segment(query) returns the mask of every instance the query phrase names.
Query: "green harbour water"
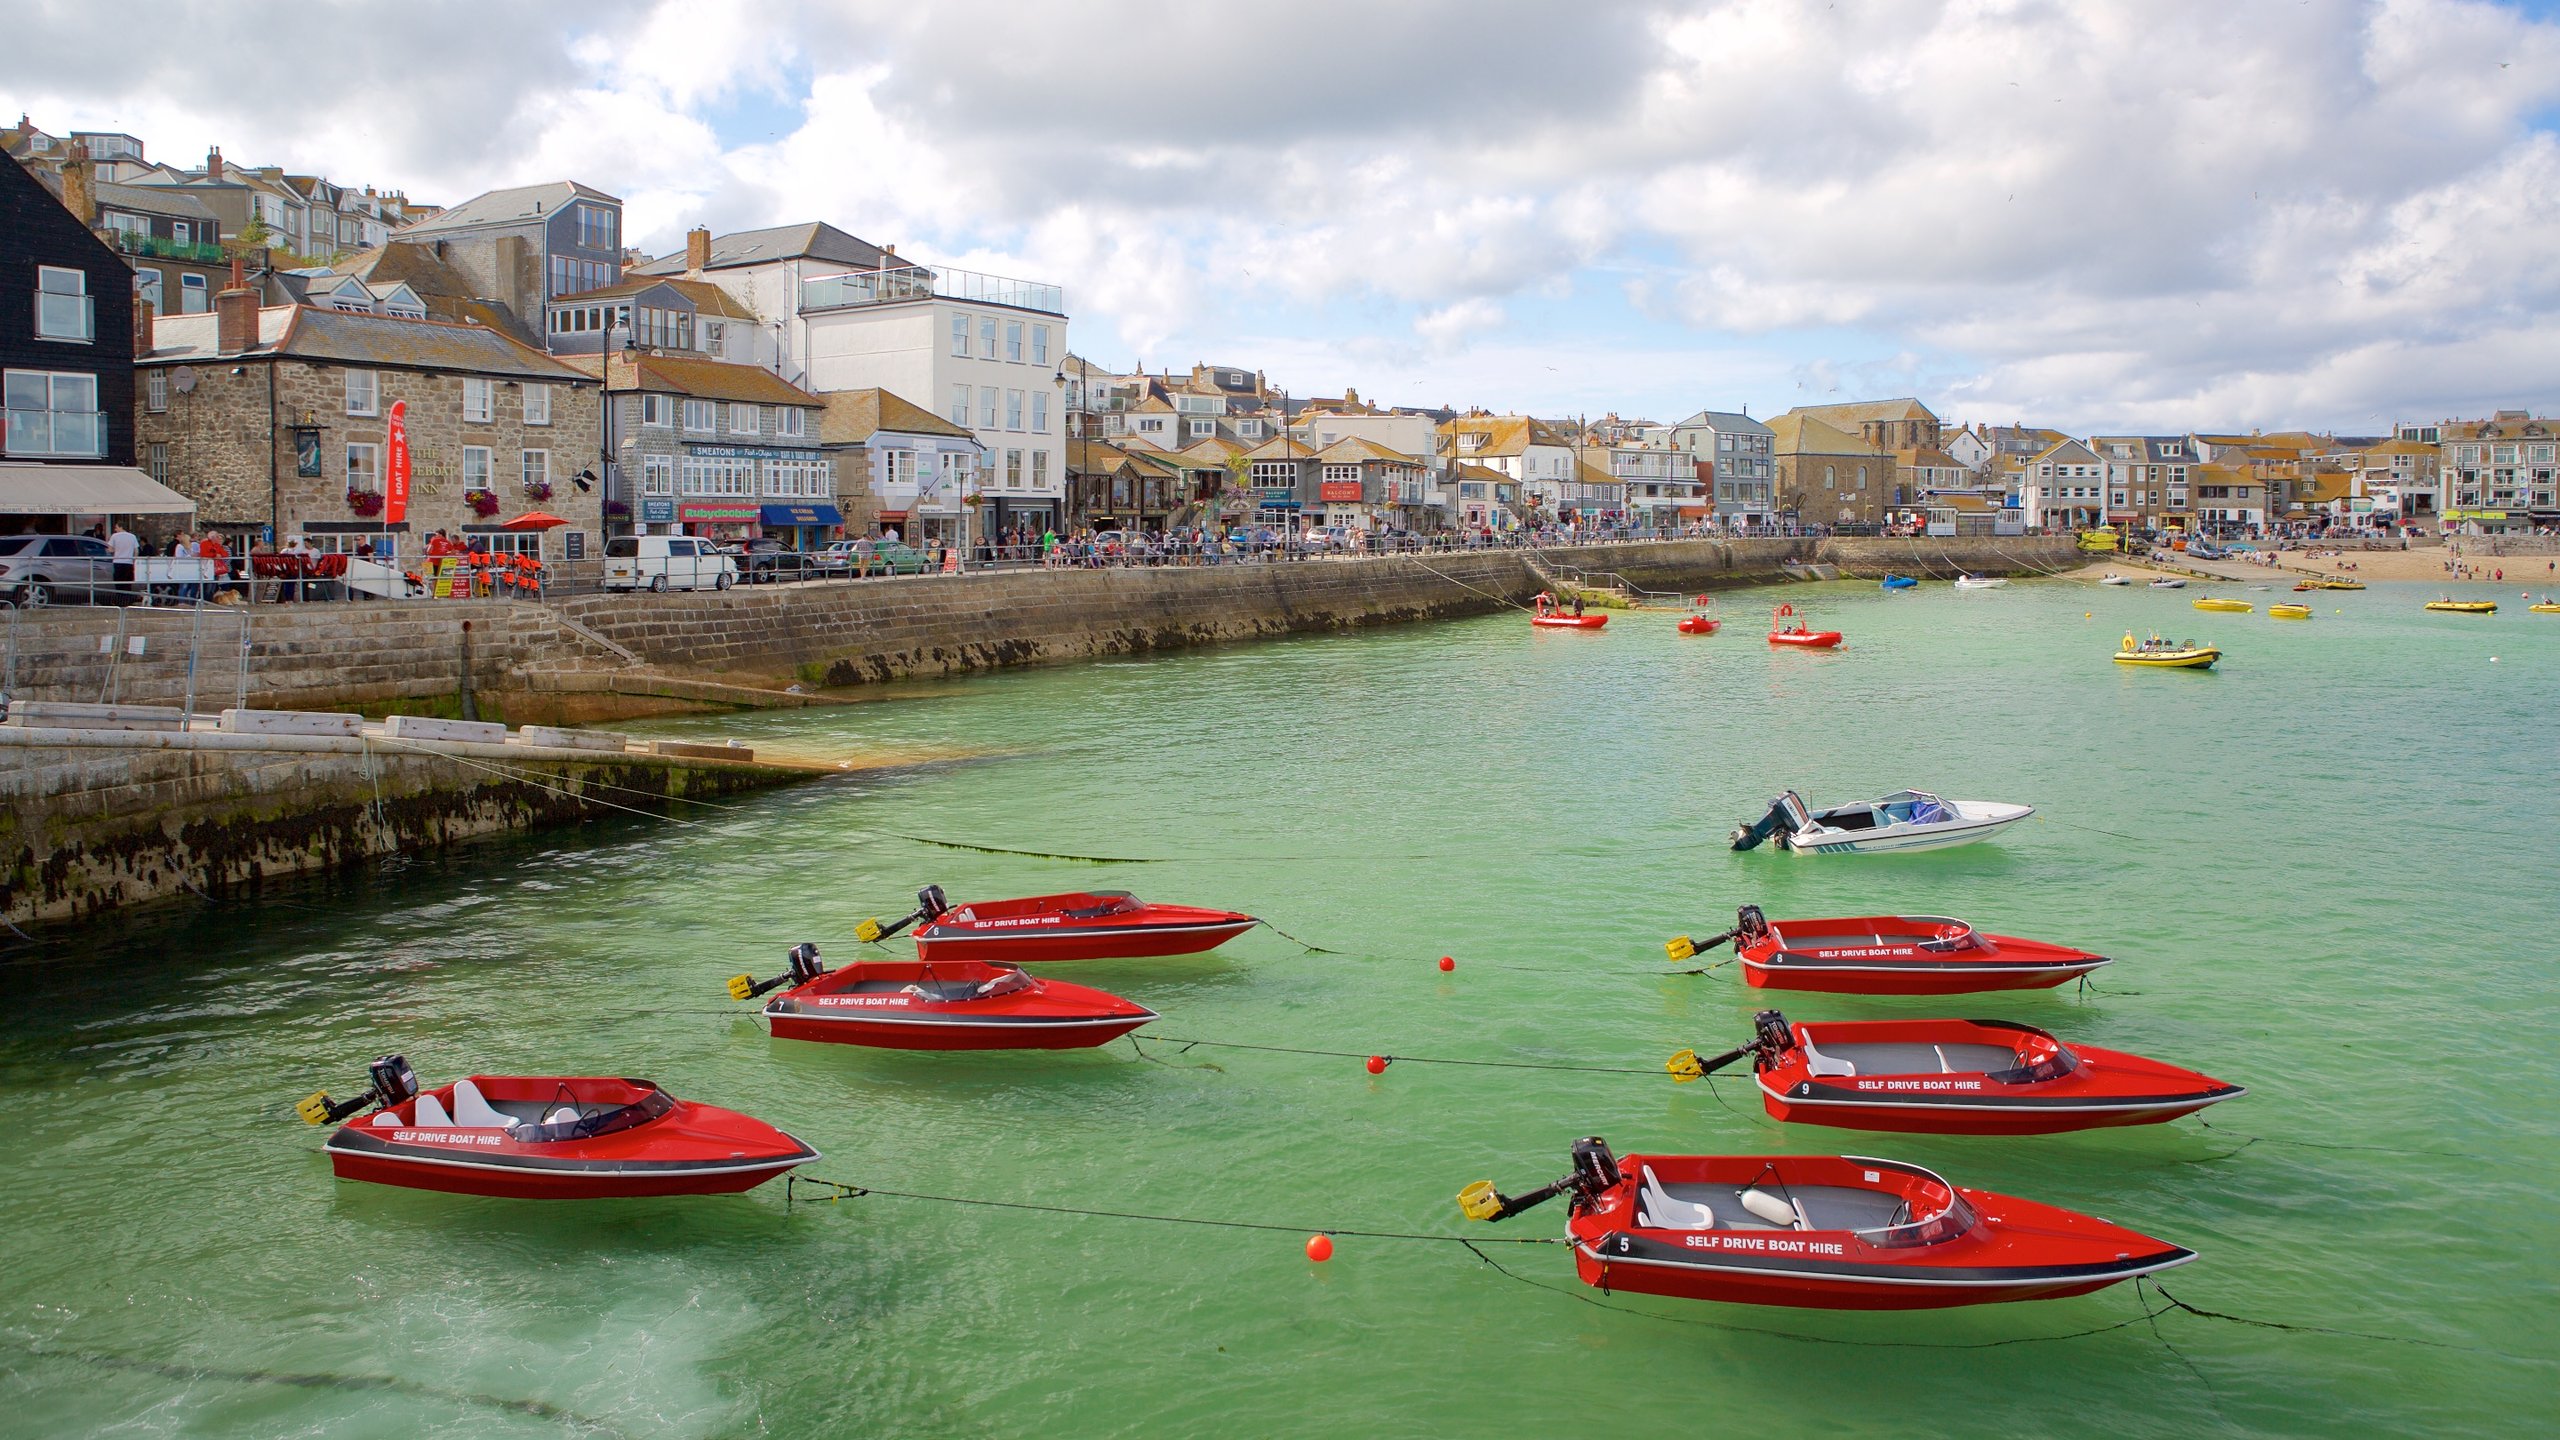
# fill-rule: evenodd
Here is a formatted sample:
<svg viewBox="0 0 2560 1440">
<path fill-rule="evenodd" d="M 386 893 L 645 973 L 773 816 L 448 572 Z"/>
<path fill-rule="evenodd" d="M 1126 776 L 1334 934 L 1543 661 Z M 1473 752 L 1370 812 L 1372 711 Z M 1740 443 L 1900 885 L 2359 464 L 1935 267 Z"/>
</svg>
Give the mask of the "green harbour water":
<svg viewBox="0 0 2560 1440">
<path fill-rule="evenodd" d="M 1722 635 L 1679 636 L 1668 613 L 1620 613 L 1603 634 L 1535 633 L 1516 615 L 975 677 L 839 708 L 653 726 L 817 752 L 968 749 L 974 758 L 830 781 L 685 814 L 526 837 L 57 930 L 0 955 L 0 1436 L 1506 1435 L 1596 1428 L 1653 1436 L 1753 1425 L 1824 1435 L 2517 1435 L 2549 1427 L 2560 1346 L 2551 1192 L 2560 1168 L 2560 1017 L 2548 931 L 2560 890 L 2560 617 L 2527 615 L 2511 587 L 2459 587 L 2509 607 L 2490 619 L 2422 613 L 2434 584 L 2317 595 L 2314 621 L 2196 613 L 2194 596 L 2048 580 L 1977 593 L 1837 584 L 1725 595 Z M 1452 1196 L 1479 1177 L 1515 1191 L 1552 1180 L 1587 1133 L 1627 1151 L 1878 1154 L 1921 1162 L 1962 1184 L 2083 1209 L 2201 1252 L 2166 1288 L 2200 1309 L 2387 1340 L 2160 1315 L 2130 1285 L 2071 1300 L 1886 1316 L 1702 1305 L 1584 1290 L 1560 1246 L 1487 1247 L 1511 1279 L 1454 1244 L 1345 1238 L 1325 1265 L 1301 1248 L 1318 1226 L 1505 1239 L 1560 1234 L 1560 1205 L 1491 1228 L 1461 1221 Z M 1255 912 L 1331 955 L 1258 931 L 1209 956 L 1054 968 L 1158 1009 L 1160 1034 L 1281 1047 L 1629 1068 L 1641 1074 L 1397 1064 L 1237 1049 L 923 1055 L 774 1041 L 721 986 L 813 938 L 841 963 L 862 916 L 900 914 L 928 881 L 963 899 L 1097 887 Z M 630 1074 L 773 1121 L 826 1153 L 807 1173 L 892 1191 L 1280 1224 L 1279 1232 L 1192 1227 L 878 1197 L 786 1207 L 780 1183 L 740 1197 L 557 1205 L 462 1198 L 337 1182 L 292 1103 L 317 1087 L 348 1095 L 382 1051 L 407 1053 L 430 1085 L 473 1071 Z M 1990 1015 L 2177 1062 L 2251 1088 L 2198 1123 L 2029 1139 L 1892 1136 L 1769 1123 L 1745 1081 L 1673 1086 L 1663 1057 L 1736 1045 L 1764 1003 L 1800 1018 Z M 1721 930 L 1745 901 L 1778 915 L 1935 912 L 2117 956 L 2092 990 L 1906 1000 L 1752 992 L 1732 970 L 1665 975 L 1664 937 Z M 2041 807 L 1992 843 L 1902 858 L 1730 854 L 1724 834 L 1786 787 L 1826 804 L 1907 787 Z M 2154 628 L 2223 645 L 2215 673 L 2128 671 L 2107 661 L 2121 632 Z M 1780 598 L 1850 635 L 1840 654 L 1771 653 L 1762 621 Z M 1109 867 L 937 847 L 903 836 L 1153 862 Z"/>
</svg>

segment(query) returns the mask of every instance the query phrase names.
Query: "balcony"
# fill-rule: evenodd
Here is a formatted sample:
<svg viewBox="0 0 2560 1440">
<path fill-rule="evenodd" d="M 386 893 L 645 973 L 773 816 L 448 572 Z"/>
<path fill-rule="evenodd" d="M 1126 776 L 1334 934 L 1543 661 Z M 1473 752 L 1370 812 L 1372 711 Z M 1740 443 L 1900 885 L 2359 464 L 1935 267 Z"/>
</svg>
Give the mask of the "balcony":
<svg viewBox="0 0 2560 1440">
<path fill-rule="evenodd" d="M 225 263 L 229 257 L 219 244 L 191 242 L 183 243 L 149 234 L 117 229 L 103 232 L 113 237 L 113 244 L 125 254 L 216 265 Z"/>
<path fill-rule="evenodd" d="M 104 412 L 11 408 L 6 411 L 5 452 L 11 456 L 66 458 L 99 458 L 105 454 L 106 424 Z"/>
<path fill-rule="evenodd" d="M 1063 290 L 1058 286 L 945 267 L 911 266 L 820 277 L 803 281 L 800 307 L 803 313 L 911 302 L 938 297 L 1064 315 Z"/>
</svg>

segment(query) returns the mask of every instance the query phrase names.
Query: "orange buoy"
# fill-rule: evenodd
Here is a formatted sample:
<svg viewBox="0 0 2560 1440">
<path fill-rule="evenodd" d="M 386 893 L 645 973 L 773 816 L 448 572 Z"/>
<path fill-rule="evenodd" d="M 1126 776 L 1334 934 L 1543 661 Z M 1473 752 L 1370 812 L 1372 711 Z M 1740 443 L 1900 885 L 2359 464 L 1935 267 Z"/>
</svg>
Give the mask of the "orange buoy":
<svg viewBox="0 0 2560 1440">
<path fill-rule="evenodd" d="M 1439 969 L 1444 972 L 1450 972 L 1455 969 L 1454 957 L 1444 955 L 1438 962 Z"/>
<path fill-rule="evenodd" d="M 1385 1056 L 1373 1055 L 1367 1058 L 1365 1065 L 1367 1072 L 1373 1075 L 1383 1074 L 1390 1062 Z"/>
<path fill-rule="evenodd" d="M 1328 1261 L 1333 1255 L 1334 1247 L 1329 1235 L 1317 1234 L 1309 1239 L 1306 1246 L 1306 1253 L 1311 1262 L 1322 1263 Z"/>
</svg>

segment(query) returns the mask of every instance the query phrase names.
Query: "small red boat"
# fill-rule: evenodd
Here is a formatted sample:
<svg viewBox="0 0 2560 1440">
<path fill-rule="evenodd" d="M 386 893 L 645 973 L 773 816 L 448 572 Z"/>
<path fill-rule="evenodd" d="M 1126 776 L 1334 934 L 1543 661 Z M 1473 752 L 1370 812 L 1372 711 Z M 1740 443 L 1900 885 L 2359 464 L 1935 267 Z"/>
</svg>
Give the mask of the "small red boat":
<svg viewBox="0 0 2560 1440">
<path fill-rule="evenodd" d="M 1601 630 L 1608 623 L 1607 613 L 1594 614 L 1568 613 L 1552 594 L 1542 592 L 1535 597 L 1531 623 L 1535 627 Z"/>
<path fill-rule="evenodd" d="M 1692 1081 L 1749 1055 L 1767 1113 L 1779 1121 L 1898 1133 L 2031 1135 L 2168 1122 L 2247 1091 L 2193 1071 L 2124 1052 L 2066 1045 L 2044 1029 L 2005 1021 L 1937 1019 L 1790 1024 L 1778 1010 L 1760 1011 L 1751 1043 L 1706 1061 L 1684 1050 L 1667 1065 L 1677 1082 Z"/>
<path fill-rule="evenodd" d="M 1700 595 L 1693 600 L 1691 613 L 1683 617 L 1677 624 L 1678 632 L 1688 634 L 1714 634 L 1721 628 L 1722 621 L 1706 612 L 1710 602 L 1708 596 Z"/>
<path fill-rule="evenodd" d="M 1774 613 L 1768 640 L 1770 644 L 1812 649 L 1836 649 L 1842 643 L 1843 635 L 1837 631 L 1811 631 L 1796 614 L 1791 604 L 1780 605 Z M 1796 620 L 1792 628 L 1785 623 L 1790 619 Z"/>
<path fill-rule="evenodd" d="M 380 1107 L 364 1120 L 343 1125 L 324 1146 L 338 1178 L 450 1193 L 523 1199 L 585 1199 L 743 1192 L 820 1156 L 813 1148 L 760 1121 L 726 1109 L 677 1099 L 647 1080 L 609 1077 L 476 1075 L 424 1092 L 403 1056 L 375 1060 L 367 1093 L 341 1103 L 316 1092 L 296 1108 L 310 1124 L 335 1123 L 368 1108 Z"/>
<path fill-rule="evenodd" d="M 2046 942 L 1982 933 L 1960 919 L 1928 916 L 1869 916 L 1769 921 L 1756 906 L 1743 906 L 1734 929 L 1700 943 L 1680 936 L 1665 947 L 1677 961 L 1730 940 L 1752 987 L 1877 995 L 1935 995 L 2054 987 L 2111 963 L 2109 957 Z"/>
<path fill-rule="evenodd" d="M 1223 910 L 1142 902 L 1125 891 L 1078 892 L 950 906 L 939 885 L 920 890 L 918 910 L 890 925 L 866 919 L 855 934 L 866 943 L 884 939 L 914 922 L 918 958 L 925 960 L 972 960 L 1009 965 L 1116 958 L 1146 958 L 1199 953 L 1213 948 L 1261 923 L 1256 917 Z"/>
<path fill-rule="evenodd" d="M 2191 1261 L 2195 1252 L 2080 1213 L 2005 1195 L 1956 1187 L 1926 1168 L 1895 1161 L 1843 1156 L 1616 1156 L 1595 1136 L 1573 1146 L 1573 1171 L 1554 1184 L 1513 1200 L 1480 1181 L 1460 1192 L 1461 1209 L 1472 1219 L 1501 1220 L 1561 1193 L 1571 1197 L 1567 1226 L 1580 1279 L 1600 1289 L 1733 1303 L 1852 1310 L 1928 1309 L 2081 1295 Z"/>
<path fill-rule="evenodd" d="M 771 1032 L 777 1038 L 915 1050 L 1072 1049 L 1102 1045 L 1157 1018 L 1156 1012 L 1097 989 L 1062 981 L 1034 979 L 1017 968 L 969 960 L 863 960 L 827 971 L 814 944 L 803 944 L 790 951 L 790 971 L 763 983 L 741 974 L 728 983 L 732 998 L 749 999 L 787 983 L 793 986 L 764 1005 Z"/>
</svg>

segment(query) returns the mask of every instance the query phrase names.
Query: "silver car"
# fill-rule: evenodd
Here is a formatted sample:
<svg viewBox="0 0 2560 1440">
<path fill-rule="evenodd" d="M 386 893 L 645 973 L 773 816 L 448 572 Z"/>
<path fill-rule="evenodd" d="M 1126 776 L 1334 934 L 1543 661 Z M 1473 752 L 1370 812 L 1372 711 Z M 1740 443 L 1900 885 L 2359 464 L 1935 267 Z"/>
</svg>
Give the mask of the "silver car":
<svg viewBox="0 0 2560 1440">
<path fill-rule="evenodd" d="M 36 609 L 59 601 L 110 602 L 129 598 L 127 588 L 117 585 L 112 555 L 107 544 L 89 536 L 26 534 L 0 537 L 0 599 Z"/>
</svg>

